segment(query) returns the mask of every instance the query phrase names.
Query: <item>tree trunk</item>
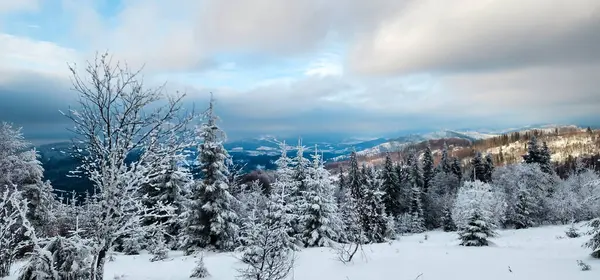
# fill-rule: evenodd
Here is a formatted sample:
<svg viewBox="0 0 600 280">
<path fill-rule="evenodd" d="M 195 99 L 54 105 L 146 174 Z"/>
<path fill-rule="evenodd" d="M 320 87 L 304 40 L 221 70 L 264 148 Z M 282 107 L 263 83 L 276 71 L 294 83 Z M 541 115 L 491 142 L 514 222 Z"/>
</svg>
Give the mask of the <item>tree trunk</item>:
<svg viewBox="0 0 600 280">
<path fill-rule="evenodd" d="M 103 247 L 97 254 L 95 257 L 94 262 L 92 266 L 91 280 L 103 280 L 104 270 L 104 266 L 108 249 L 107 247 Z"/>
</svg>

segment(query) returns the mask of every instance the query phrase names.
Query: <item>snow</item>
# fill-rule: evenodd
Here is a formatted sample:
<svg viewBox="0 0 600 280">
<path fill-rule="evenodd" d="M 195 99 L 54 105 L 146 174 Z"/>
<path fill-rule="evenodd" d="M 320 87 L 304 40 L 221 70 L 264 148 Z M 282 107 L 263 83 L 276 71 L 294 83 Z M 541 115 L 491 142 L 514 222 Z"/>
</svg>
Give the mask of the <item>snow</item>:
<svg viewBox="0 0 600 280">
<path fill-rule="evenodd" d="M 534 228 L 518 230 L 498 230 L 498 237 L 490 239 L 495 245 L 488 247 L 466 247 L 458 246 L 457 234 L 436 231 L 400 237 L 400 240 L 388 243 L 365 246 L 364 252 L 359 254 L 353 263 L 345 265 L 338 261 L 332 250 L 327 248 L 316 248 L 306 249 L 296 254 L 296 265 L 289 279 L 304 280 L 369 280 L 406 279 L 411 280 L 422 274 L 419 279 L 426 280 L 447 279 L 450 274 L 452 279 L 471 280 L 497 280 L 512 279 L 532 280 L 536 279 L 553 280 L 574 279 L 583 280 L 600 279 L 600 260 L 589 258 L 590 250 L 580 246 L 590 238 L 586 235 L 579 238 L 565 238 L 565 232 L 570 226 L 566 225 Z M 170 258 L 164 261 L 150 262 L 151 255 L 128 256 L 117 255 L 114 262 L 107 262 L 105 279 L 140 280 L 181 280 L 188 279 L 195 265 L 195 258 L 191 256 L 186 257 L 180 252 L 170 252 Z M 212 276 L 205 279 L 216 280 L 234 280 L 237 274 L 236 268 L 240 268 L 235 255 L 230 253 L 205 253 L 204 258 L 207 269 Z M 581 271 L 577 263 L 577 259 L 592 266 L 591 271 Z M 16 266 L 13 275 L 3 280 L 16 280 Z"/>
</svg>

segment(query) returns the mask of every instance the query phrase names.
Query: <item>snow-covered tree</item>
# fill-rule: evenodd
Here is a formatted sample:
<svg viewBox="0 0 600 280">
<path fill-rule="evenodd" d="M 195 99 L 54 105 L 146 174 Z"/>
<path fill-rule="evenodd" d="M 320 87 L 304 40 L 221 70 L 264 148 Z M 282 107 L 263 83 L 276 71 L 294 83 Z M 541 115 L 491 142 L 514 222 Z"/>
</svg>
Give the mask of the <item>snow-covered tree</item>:
<svg viewBox="0 0 600 280">
<path fill-rule="evenodd" d="M 185 221 L 181 217 L 187 202 L 185 198 L 186 193 L 192 182 L 192 176 L 188 170 L 181 165 L 184 160 L 185 155 L 181 153 L 175 154 L 168 154 L 169 151 L 178 150 L 187 148 L 188 143 L 178 143 L 181 141 L 175 136 L 171 136 L 165 143 L 158 144 L 156 151 L 148 151 L 149 155 L 147 159 L 149 167 L 148 182 L 142 185 L 140 193 L 142 201 L 146 207 L 151 207 L 159 202 L 174 208 L 174 215 L 158 219 L 150 217 L 145 218 L 143 222 L 146 226 L 155 224 L 160 225 L 161 232 L 164 236 L 163 238 L 170 248 L 178 248 L 178 240 Z M 181 145 L 181 149 L 172 149 L 173 145 Z M 155 233 L 151 233 L 152 236 L 157 237 Z M 167 213 L 159 213 L 164 216 Z"/>
<path fill-rule="evenodd" d="M 4 277 L 9 276 L 10 269 L 14 261 L 15 254 L 17 253 L 19 245 L 22 240 L 22 235 L 24 235 L 28 229 L 24 226 L 24 217 L 23 213 L 27 212 L 28 201 L 23 196 L 22 192 L 15 188 L 3 187 L 0 195 L 0 277 Z"/>
<path fill-rule="evenodd" d="M 104 265 L 108 251 L 114 246 L 116 241 L 136 231 L 149 229 L 140 225 L 143 219 L 150 216 L 161 217 L 160 213 L 169 213 L 173 209 L 160 203 L 151 207 L 144 205 L 138 195 L 142 185 L 148 182 L 147 151 L 154 150 L 155 145 L 170 135 L 184 132 L 192 116 L 182 116 L 181 100 L 184 96 L 166 97 L 162 88 L 150 89 L 145 88 L 138 75 L 140 71 L 132 71 L 118 63 L 114 64 L 108 54 L 101 54 L 84 69 L 85 77 L 81 76 L 75 66 L 70 66 L 74 90 L 78 93 L 78 106 L 65 114 L 73 123 L 75 154 L 82 162 L 77 174 L 87 177 L 95 186 L 95 194 L 87 202 L 93 214 L 86 217 L 86 227 L 92 229 L 83 234 L 89 239 L 94 257 L 90 280 L 103 280 Z M 132 163 L 125 159 L 134 154 L 138 155 Z M 155 104 L 167 100 L 166 105 Z"/>
<path fill-rule="evenodd" d="M 223 146 L 226 136 L 216 123 L 218 119 L 214 111 L 214 100 L 211 96 L 209 107 L 204 114 L 205 121 L 197 131 L 201 143 L 198 148 L 198 161 L 201 166 L 202 179 L 192 185 L 188 217 L 185 226 L 185 240 L 183 246 L 188 255 L 200 248 L 212 247 L 217 250 L 229 250 L 235 248 L 238 229 L 236 222 L 238 217 L 232 209 L 232 202 L 235 198 L 229 193 L 227 163 L 231 158 Z"/>
<path fill-rule="evenodd" d="M 517 199 L 515 207 L 515 216 L 514 223 L 516 229 L 521 229 L 530 227 L 535 225 L 533 218 L 536 212 L 540 210 L 537 209 L 538 206 L 534 200 L 535 199 L 531 194 L 528 188 L 524 183 L 525 182 L 519 181 L 517 189 Z"/>
<path fill-rule="evenodd" d="M 543 142 L 542 147 L 540 151 L 540 159 L 541 161 L 539 162 L 541 170 L 546 173 L 549 174 L 554 174 L 554 171 L 552 167 L 551 156 L 551 152 L 548 147 L 546 142 Z"/>
<path fill-rule="evenodd" d="M 456 224 L 460 233 L 461 239 L 465 245 L 469 242 L 475 242 L 484 245 L 483 241 L 491 236 L 501 214 L 497 213 L 497 205 L 502 203 L 502 199 L 495 196 L 490 185 L 477 180 L 478 181 L 468 181 L 460 188 L 452 212 L 452 218 Z M 466 245 L 469 246 L 477 246 L 475 245 Z M 473 239 L 477 237 L 480 239 Z"/>
<path fill-rule="evenodd" d="M 76 236 L 71 238 L 59 237 L 54 237 L 42 248 L 36 248 L 26 264 L 21 270 L 19 275 L 18 280 L 59 280 L 82 279 L 89 279 L 91 276 L 93 257 L 91 250 L 86 241 Z"/>
<path fill-rule="evenodd" d="M 481 181 L 489 183 L 492 181 L 492 177 L 494 169 L 494 165 L 493 160 L 491 154 L 488 153 L 485 157 L 484 160 L 484 174 L 483 179 L 485 179 Z"/>
<path fill-rule="evenodd" d="M 448 151 L 448 147 L 445 141 L 442 149 L 442 153 L 440 161 L 438 165 L 438 170 L 445 173 L 449 173 L 452 172 L 451 165 L 452 163 L 450 157 L 449 159 Z"/>
<path fill-rule="evenodd" d="M 304 205 L 299 205 L 302 215 L 301 224 L 303 227 L 301 234 L 303 243 L 307 247 L 320 246 L 330 246 L 332 242 L 338 240 L 338 234 L 341 230 L 341 222 L 338 215 L 337 205 L 333 197 L 334 188 L 330 178 L 330 173 L 325 169 L 323 160 L 315 148 L 315 153 L 313 157 L 313 165 L 308 168 L 307 184 L 306 189 L 303 194 L 304 198 Z"/>
<path fill-rule="evenodd" d="M 461 166 L 460 161 L 457 157 L 454 157 L 451 165 L 452 173 L 454 173 L 458 179 L 459 182 L 462 182 L 463 178 L 462 177 L 462 170 Z"/>
<path fill-rule="evenodd" d="M 382 201 L 383 192 L 380 191 L 380 180 L 377 178 L 373 168 L 363 166 L 361 171 L 363 179 L 362 192 L 364 194 L 363 198 L 359 202 L 361 218 L 361 222 L 365 236 L 370 242 L 379 243 L 384 242 L 388 235 L 390 229 L 388 229 L 388 218 L 385 212 L 385 206 Z"/>
<path fill-rule="evenodd" d="M 505 198 L 506 203 L 505 212 L 503 223 L 504 227 L 516 227 L 520 224 L 524 223 L 528 224 L 532 223 L 538 225 L 550 220 L 553 212 L 550 208 L 549 196 L 557 186 L 558 180 L 552 176 L 541 171 L 538 164 L 533 163 L 531 164 L 520 164 L 504 166 L 496 169 L 494 173 L 494 192 L 502 192 Z M 519 193 L 523 194 L 520 200 Z M 525 216 L 528 219 L 524 220 Z"/>
<path fill-rule="evenodd" d="M 298 238 L 296 229 L 299 218 L 296 202 L 298 197 L 294 195 L 297 184 L 294 179 L 293 160 L 286 155 L 290 147 L 284 142 L 278 143 L 281 154 L 280 158 L 276 162 L 277 168 L 275 172 L 275 180 L 272 186 L 273 192 L 285 200 L 283 201 L 285 229 L 290 239 L 290 243 L 293 248 L 296 248 L 296 244 L 301 243 L 296 239 Z"/>
<path fill-rule="evenodd" d="M 242 255 L 240 261 L 247 266 L 242 269 L 238 270 L 242 279 L 263 280 L 279 280 L 286 279 L 293 266 L 294 258 L 291 241 L 287 231 L 286 213 L 285 204 L 285 196 L 284 192 L 275 191 L 270 198 L 264 200 L 264 206 L 263 210 L 254 212 L 254 216 L 245 222 L 244 226 L 247 230 L 247 234 L 245 237 L 245 244 L 237 249 Z"/>
<path fill-rule="evenodd" d="M 337 184 L 337 188 L 334 194 L 335 194 L 336 201 L 338 205 L 339 207 L 340 205 L 347 188 L 347 180 L 345 174 L 344 176 L 344 171 L 342 167 L 340 165 L 339 171 Z"/>
<path fill-rule="evenodd" d="M 390 155 L 388 152 L 385 159 L 385 163 L 382 171 L 381 172 L 382 177 L 381 188 L 383 195 L 382 199 L 385 206 L 387 215 L 396 218 L 401 214 L 402 208 L 400 204 L 401 194 L 400 183 Z"/>
<path fill-rule="evenodd" d="M 589 223 L 592 229 L 589 234 L 592 235 L 591 239 L 584 244 L 585 247 L 592 249 L 592 251 L 591 256 L 595 258 L 600 258 L 600 219 L 595 219 Z"/>
<path fill-rule="evenodd" d="M 465 246 L 488 246 L 489 242 L 488 238 L 494 237 L 496 235 L 493 230 L 493 226 L 486 217 L 482 214 L 480 209 L 475 208 L 471 210 L 471 213 L 469 217 L 468 224 L 460 228 L 459 235 L 461 241 L 460 245 Z"/>
<path fill-rule="evenodd" d="M 411 196 L 410 209 L 411 221 L 410 232 L 414 233 L 418 233 L 426 231 L 424 216 L 421 199 L 423 195 L 422 194 L 421 188 L 417 187 L 412 188 Z"/>
<path fill-rule="evenodd" d="M 481 153 L 477 152 L 471 161 L 471 172 L 470 176 L 467 180 L 478 180 L 484 182 L 488 182 L 484 179 L 486 179 L 486 173 L 484 160 Z"/>
<path fill-rule="evenodd" d="M 202 255 L 201 254 L 196 262 L 196 265 L 190 277 L 191 278 L 206 278 L 210 276 L 210 274 L 208 271 L 204 262 L 204 256 Z"/>
<path fill-rule="evenodd" d="M 39 155 L 35 149 L 27 149 L 31 146 L 24 138 L 20 129 L 15 128 L 9 123 L 2 122 L 0 125 L 0 192 L 6 187 L 16 186 L 23 191 L 23 195 L 29 201 L 27 217 L 40 235 L 47 236 L 56 235 L 56 218 L 53 214 L 53 208 L 57 207 L 52 187 L 49 182 L 43 182 L 43 170 L 41 162 L 38 159 Z"/>
<path fill-rule="evenodd" d="M 429 190 L 431 186 L 431 181 L 433 180 L 434 174 L 434 161 L 432 152 L 430 146 L 428 145 L 425 150 L 425 151 L 423 155 L 423 162 L 422 166 L 423 172 L 423 191 L 425 195 Z"/>
</svg>

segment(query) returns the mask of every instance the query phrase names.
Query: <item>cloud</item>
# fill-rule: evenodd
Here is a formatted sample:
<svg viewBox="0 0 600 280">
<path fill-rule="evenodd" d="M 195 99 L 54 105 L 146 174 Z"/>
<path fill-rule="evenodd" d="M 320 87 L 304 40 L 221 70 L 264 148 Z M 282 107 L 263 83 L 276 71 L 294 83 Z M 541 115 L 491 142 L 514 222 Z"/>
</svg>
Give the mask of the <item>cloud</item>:
<svg viewBox="0 0 600 280">
<path fill-rule="evenodd" d="M 333 0 L 284 1 L 278 0 L 196 0 L 123 0 L 116 6 L 107 6 L 107 2 L 98 0 L 61 0 L 64 16 L 73 18 L 74 42 L 61 44 L 0 33 L 0 102 L 12 102 L 16 107 L 36 110 L 29 117 L 17 110 L 1 117 L 18 118 L 29 123 L 45 123 L 54 109 L 70 103 L 73 93 L 68 94 L 67 62 L 79 62 L 93 58 L 93 51 L 109 49 L 117 60 L 126 60 L 134 68 L 146 64 L 144 73 L 149 86 L 168 80 L 169 93 L 177 90 L 189 92 L 188 102 L 204 105 L 210 92 L 214 92 L 218 99 L 224 127 L 233 135 L 282 132 L 299 133 L 312 131 L 353 133 L 358 134 L 402 130 L 520 125 L 536 122 L 570 122 L 574 120 L 589 120 L 600 106 L 596 82 L 600 77 L 600 2 L 592 0 L 577 0 L 550 4 L 546 1 L 408 0 L 404 1 L 382 0 L 363 1 L 347 0 L 343 5 Z"/>
<path fill-rule="evenodd" d="M 382 20 L 375 32 L 366 34 L 354 42 L 349 59 L 350 68 L 361 73 L 382 74 L 395 74 L 438 71 L 452 72 L 459 71 L 477 71 L 501 68 L 524 67 L 532 65 L 559 65 L 567 67 L 574 64 L 589 63 L 598 63 L 600 59 L 600 33 L 598 29 L 600 25 L 600 2 L 593 0 L 578 0 L 554 3 L 542 0 L 520 1 L 516 0 L 494 1 L 462 0 L 450 1 L 425 0 L 412 2 L 392 17 Z"/>
</svg>

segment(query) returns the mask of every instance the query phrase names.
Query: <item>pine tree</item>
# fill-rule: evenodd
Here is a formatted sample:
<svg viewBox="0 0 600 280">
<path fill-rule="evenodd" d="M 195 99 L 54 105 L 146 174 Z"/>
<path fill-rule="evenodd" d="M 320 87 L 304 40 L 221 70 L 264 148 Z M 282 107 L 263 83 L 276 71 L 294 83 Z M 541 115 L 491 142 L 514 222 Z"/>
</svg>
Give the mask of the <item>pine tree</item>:
<svg viewBox="0 0 600 280">
<path fill-rule="evenodd" d="M 370 168 L 363 166 L 361 171 L 364 180 L 363 185 L 364 191 L 363 189 L 364 196 L 361 203 L 362 217 L 361 216 L 363 230 L 366 235 L 367 240 L 371 242 L 378 243 L 385 241 L 386 236 L 388 232 L 388 227 L 387 229 L 388 221 L 387 216 L 385 213 L 385 207 L 382 201 L 383 192 L 379 191 L 380 185 L 372 168 Z"/>
<path fill-rule="evenodd" d="M 443 212 L 442 223 L 443 230 L 446 232 L 450 232 L 458 230 L 457 229 L 456 225 L 452 217 L 451 209 L 447 208 L 445 208 Z"/>
<path fill-rule="evenodd" d="M 176 248 L 178 239 L 185 222 L 180 218 L 183 212 L 186 201 L 185 197 L 187 190 L 192 182 L 192 176 L 188 170 L 178 165 L 183 159 L 183 155 L 170 155 L 161 150 L 153 152 L 148 158 L 151 168 L 149 169 L 148 182 L 142 185 L 140 192 L 142 196 L 143 203 L 148 207 L 161 203 L 169 206 L 173 208 L 173 216 L 166 216 L 165 213 L 158 213 L 164 216 L 160 218 L 152 217 L 147 217 L 142 221 L 146 225 L 159 224 L 163 229 L 165 233 L 165 241 L 172 248 Z M 153 236 L 157 233 L 151 233 Z"/>
<path fill-rule="evenodd" d="M 495 236 L 495 234 L 491 227 L 489 223 L 481 214 L 478 209 L 474 209 L 471 215 L 467 226 L 460 229 L 459 235 L 461 241 L 460 245 L 465 246 L 488 246 L 489 244 L 488 238 Z"/>
<path fill-rule="evenodd" d="M 276 161 L 277 168 L 275 172 L 275 181 L 272 185 L 273 192 L 272 193 L 277 195 L 282 201 L 282 206 L 284 210 L 283 217 L 285 224 L 285 230 L 288 234 L 289 242 L 295 248 L 297 243 L 301 243 L 297 239 L 297 223 L 300 219 L 296 205 L 297 196 L 295 196 L 297 183 L 294 178 L 293 160 L 286 155 L 289 149 L 285 142 L 278 143 L 281 154 L 280 158 Z"/>
<path fill-rule="evenodd" d="M 421 198 L 422 198 L 422 192 L 420 187 L 414 186 L 411 193 L 410 213 L 411 217 L 411 222 L 410 231 L 413 233 L 419 233 L 425 231 L 425 224 Z"/>
<path fill-rule="evenodd" d="M 350 165 L 348 173 L 348 179 L 347 177 L 348 186 L 351 196 L 358 202 L 364 195 L 362 192 L 363 188 L 362 187 L 362 180 L 357 158 L 356 152 L 352 152 L 350 156 Z"/>
<path fill-rule="evenodd" d="M 242 252 L 241 262 L 246 265 L 246 268 L 238 270 L 242 279 L 263 280 L 281 280 L 286 278 L 293 266 L 293 246 L 287 231 L 288 226 L 285 204 L 285 193 L 276 191 L 271 197 L 265 201 L 264 211 L 259 211 L 255 212 L 255 216 L 247 221 L 245 227 L 248 233 L 245 244 L 237 249 Z"/>
<path fill-rule="evenodd" d="M 450 173 L 452 170 L 451 164 L 452 164 L 448 155 L 448 147 L 445 141 L 444 144 L 442 151 L 441 159 L 439 164 L 438 165 L 438 169 L 443 172 L 448 173 Z"/>
<path fill-rule="evenodd" d="M 551 155 L 551 153 L 548 146 L 546 142 L 543 142 L 542 148 L 540 151 L 540 162 L 539 162 L 541 170 L 545 173 L 549 174 L 553 174 L 554 172 L 552 168 Z"/>
<path fill-rule="evenodd" d="M 202 172 L 202 180 L 197 182 L 192 186 L 191 195 L 191 203 L 186 224 L 186 236 L 183 247 L 188 254 L 194 251 L 198 248 L 213 247 L 218 250 L 229 250 L 235 246 L 235 236 L 238 230 L 236 223 L 237 215 L 231 209 L 231 202 L 234 198 L 229 192 L 226 162 L 230 160 L 230 156 L 223 147 L 224 133 L 216 124 L 217 118 L 214 112 L 214 101 L 212 98 L 209 108 L 204 115 L 207 121 L 200 127 L 199 136 L 203 141 L 200 145 L 198 159 L 200 163 Z"/>
<path fill-rule="evenodd" d="M 527 145 L 527 151 L 528 149 L 527 155 L 524 156 L 526 164 L 527 163 L 540 163 L 543 161 L 541 152 L 538 144 L 537 139 L 534 135 L 533 137 L 531 137 Z"/>
<path fill-rule="evenodd" d="M 485 166 L 480 152 L 477 152 L 475 156 L 471 161 L 471 164 L 472 172 L 470 177 L 469 180 L 478 180 L 484 182 L 485 182 L 485 177 L 486 175 L 485 170 Z"/>
<path fill-rule="evenodd" d="M 591 232 L 590 230 L 590 235 L 592 235 L 591 239 L 583 245 L 586 247 L 592 249 L 591 257 L 596 258 L 600 258 L 600 219 L 596 219 L 589 223 L 592 228 Z"/>
<path fill-rule="evenodd" d="M 339 207 L 342 201 L 345 191 L 346 193 L 347 186 L 346 177 L 344 176 L 344 172 L 342 167 L 340 165 L 338 177 L 337 188 L 335 194 L 336 201 L 338 206 Z"/>
<path fill-rule="evenodd" d="M 204 256 L 202 255 L 201 254 L 196 262 L 196 265 L 193 270 L 191 276 L 190 274 L 190 278 L 206 278 L 210 276 L 210 274 L 208 271 L 204 262 Z"/>
<path fill-rule="evenodd" d="M 428 191 L 429 191 L 434 174 L 434 161 L 431 149 L 429 145 L 428 145 L 424 153 L 423 158 L 423 191 L 425 195 Z"/>
<path fill-rule="evenodd" d="M 462 170 L 460 162 L 458 158 L 454 156 L 453 160 L 452 165 L 451 167 L 452 171 L 458 179 L 459 182 L 462 182 Z"/>
<path fill-rule="evenodd" d="M 517 194 L 517 201 L 515 209 L 515 218 L 514 222 L 516 229 L 522 229 L 530 227 L 534 225 L 533 218 L 532 218 L 535 214 L 536 205 L 531 194 L 525 185 L 520 184 Z"/>
<path fill-rule="evenodd" d="M 392 162 L 390 154 L 389 153 L 386 155 L 384 167 L 382 171 L 382 189 L 383 195 L 382 199 L 385 206 L 387 215 L 393 217 L 398 217 L 401 213 L 402 209 L 400 203 L 401 194 L 400 189 L 400 185 L 396 171 Z"/>
<path fill-rule="evenodd" d="M 300 212 L 303 214 L 301 222 L 303 229 L 301 235 L 305 247 L 310 247 L 319 246 L 317 247 L 329 246 L 338 239 L 337 233 L 341 230 L 341 223 L 337 215 L 338 210 L 333 195 L 334 188 L 330 180 L 330 174 L 325 168 L 321 158 L 315 147 L 315 154 L 313 157 L 313 164 L 308 170 L 307 189 L 303 194 L 305 198 L 303 205 L 300 205 Z"/>
<path fill-rule="evenodd" d="M 484 165 L 484 175 L 482 179 L 483 182 L 487 182 L 488 183 L 492 181 L 492 176 L 494 169 L 494 165 L 493 160 L 491 154 L 487 154 L 485 158 Z"/>
</svg>

